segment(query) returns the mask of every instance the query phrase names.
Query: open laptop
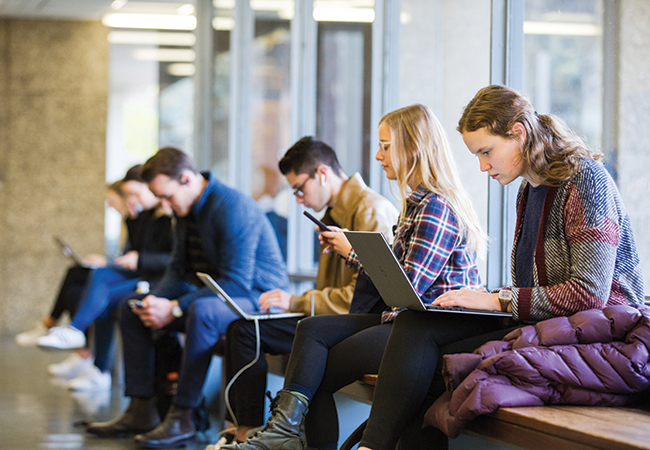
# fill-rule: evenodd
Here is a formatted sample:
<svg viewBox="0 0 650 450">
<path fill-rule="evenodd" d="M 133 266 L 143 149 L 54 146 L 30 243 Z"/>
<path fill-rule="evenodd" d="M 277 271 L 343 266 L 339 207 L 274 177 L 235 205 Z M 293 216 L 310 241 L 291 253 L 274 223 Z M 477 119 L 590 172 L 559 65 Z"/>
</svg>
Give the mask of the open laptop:
<svg viewBox="0 0 650 450">
<path fill-rule="evenodd" d="M 350 231 L 344 232 L 362 264 L 365 271 L 370 277 L 386 305 L 401 308 L 405 308 L 420 311 L 424 311 L 512 317 L 512 313 L 497 311 L 489 311 L 456 307 L 443 307 L 424 304 L 382 233 L 378 232 Z"/>
<path fill-rule="evenodd" d="M 77 265 L 83 268 L 92 268 L 87 264 L 86 264 L 82 258 L 70 247 L 67 241 L 64 237 L 59 236 L 55 236 L 55 239 L 64 255 L 65 256 L 72 259 Z"/>
<path fill-rule="evenodd" d="M 218 296 L 222 298 L 227 305 L 240 317 L 246 320 L 256 320 L 279 319 L 287 318 L 304 317 L 303 313 L 288 312 L 272 313 L 245 313 L 240 307 L 216 282 L 208 273 L 196 272 L 197 277 Z"/>
</svg>

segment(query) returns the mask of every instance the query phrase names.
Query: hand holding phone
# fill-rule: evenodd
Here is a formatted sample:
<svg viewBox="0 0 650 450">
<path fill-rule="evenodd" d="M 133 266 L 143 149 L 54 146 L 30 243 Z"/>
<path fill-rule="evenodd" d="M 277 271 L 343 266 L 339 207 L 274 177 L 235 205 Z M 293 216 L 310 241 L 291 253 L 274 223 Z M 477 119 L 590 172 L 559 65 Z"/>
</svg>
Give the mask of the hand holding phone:
<svg viewBox="0 0 650 450">
<path fill-rule="evenodd" d="M 132 299 L 128 301 L 128 304 L 131 309 L 138 308 L 142 309 L 141 308 L 143 307 L 142 300 L 141 300 Z"/>
<path fill-rule="evenodd" d="M 330 228 L 321 221 L 315 217 L 307 211 L 303 211 L 303 214 L 313 222 L 317 225 L 320 231 L 332 231 Z"/>
</svg>

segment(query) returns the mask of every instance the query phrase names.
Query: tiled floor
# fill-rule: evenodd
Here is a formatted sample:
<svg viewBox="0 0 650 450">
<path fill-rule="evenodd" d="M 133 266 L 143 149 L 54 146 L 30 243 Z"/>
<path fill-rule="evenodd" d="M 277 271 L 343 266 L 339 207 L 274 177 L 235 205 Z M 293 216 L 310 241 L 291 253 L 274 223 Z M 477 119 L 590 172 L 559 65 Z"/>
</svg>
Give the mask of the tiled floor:
<svg viewBox="0 0 650 450">
<path fill-rule="evenodd" d="M 114 417 L 125 405 L 119 388 L 115 388 L 110 392 L 81 395 L 73 395 L 48 375 L 45 367 L 49 364 L 61 361 L 69 355 L 64 352 L 45 352 L 35 348 L 23 348 L 16 345 L 11 337 L 1 337 L 0 342 L 0 449 L 6 450 L 39 449 L 134 449 L 135 446 L 130 439 L 100 439 L 85 435 L 82 423 L 86 421 L 102 421 Z M 204 440 L 191 448 L 201 450 L 217 435 L 211 430 L 207 436 L 200 436 Z"/>
</svg>

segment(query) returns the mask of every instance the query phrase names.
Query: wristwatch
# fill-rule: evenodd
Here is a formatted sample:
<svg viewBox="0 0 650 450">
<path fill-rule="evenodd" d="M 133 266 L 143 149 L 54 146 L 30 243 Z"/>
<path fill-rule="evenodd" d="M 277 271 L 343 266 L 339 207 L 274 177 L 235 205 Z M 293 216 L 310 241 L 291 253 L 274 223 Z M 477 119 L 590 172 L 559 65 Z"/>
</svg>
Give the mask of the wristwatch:
<svg viewBox="0 0 650 450">
<path fill-rule="evenodd" d="M 499 291 L 498 296 L 498 298 L 500 303 L 501 309 L 502 312 L 506 312 L 508 311 L 508 307 L 510 304 L 512 300 L 512 292 L 510 288 L 503 288 Z"/>
<path fill-rule="evenodd" d="M 172 315 L 176 318 L 179 318 L 183 316 L 183 312 L 181 308 L 177 303 L 176 305 L 174 305 L 171 311 Z"/>
</svg>

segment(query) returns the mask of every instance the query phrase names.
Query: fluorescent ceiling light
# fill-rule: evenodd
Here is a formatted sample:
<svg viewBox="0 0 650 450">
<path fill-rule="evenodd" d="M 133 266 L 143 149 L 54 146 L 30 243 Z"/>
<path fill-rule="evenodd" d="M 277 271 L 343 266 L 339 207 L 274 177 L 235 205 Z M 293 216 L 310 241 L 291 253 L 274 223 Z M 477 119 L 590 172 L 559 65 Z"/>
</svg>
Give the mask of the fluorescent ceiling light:
<svg viewBox="0 0 650 450">
<path fill-rule="evenodd" d="M 179 77 L 192 76 L 195 74 L 196 70 L 194 64 L 188 63 L 176 63 L 170 64 L 167 68 L 167 72 L 171 75 Z"/>
<path fill-rule="evenodd" d="M 277 14 L 280 19 L 287 20 L 292 20 L 294 16 L 295 13 L 293 8 L 286 8 L 288 9 L 278 11 Z"/>
<path fill-rule="evenodd" d="M 124 6 L 128 1 L 129 0 L 115 0 L 110 4 L 111 9 L 116 10 L 118 10 Z"/>
<path fill-rule="evenodd" d="M 601 27 L 595 24 L 559 22 L 541 22 L 525 21 L 523 28 L 525 34 L 538 35 L 554 35 L 577 36 L 598 36 L 602 34 L 602 30 Z"/>
<path fill-rule="evenodd" d="M 223 9 L 233 9 L 235 6 L 235 0 L 213 0 L 213 6 L 214 8 Z"/>
<path fill-rule="evenodd" d="M 180 33 L 166 32 L 144 31 L 110 31 L 108 34 L 108 41 L 112 44 L 135 44 L 154 45 L 177 46 L 193 46 L 197 40 L 193 33 Z"/>
<path fill-rule="evenodd" d="M 175 62 L 192 62 L 196 59 L 196 55 L 193 50 L 181 49 L 137 49 L 132 52 L 132 57 L 137 60 L 146 61 Z"/>
<path fill-rule="evenodd" d="M 367 8 L 339 8 L 319 7 L 315 7 L 313 13 L 313 18 L 317 21 L 340 22 L 361 22 L 372 23 L 374 20 L 375 14 L 373 9 Z"/>
<path fill-rule="evenodd" d="M 294 5 L 294 0 L 251 0 L 250 3 L 251 9 L 257 11 L 280 11 L 288 9 L 293 9 Z"/>
<path fill-rule="evenodd" d="M 193 5 L 191 4 L 185 4 L 177 9 L 177 13 L 181 15 L 192 15 L 195 13 L 195 9 Z"/>
<path fill-rule="evenodd" d="M 375 4 L 375 0 L 314 0 L 314 8 L 368 8 L 373 9 Z"/>
<path fill-rule="evenodd" d="M 161 14 L 107 14 L 102 18 L 102 22 L 106 27 L 121 28 L 156 29 L 195 30 L 197 22 L 194 16 L 188 16 Z"/>
<path fill-rule="evenodd" d="M 212 25 L 215 30 L 227 31 L 233 29 L 235 25 L 235 19 L 228 17 L 215 17 L 212 21 Z"/>
</svg>

